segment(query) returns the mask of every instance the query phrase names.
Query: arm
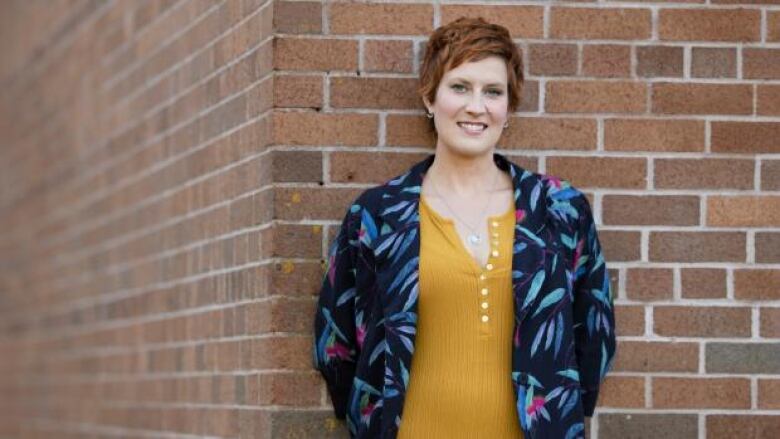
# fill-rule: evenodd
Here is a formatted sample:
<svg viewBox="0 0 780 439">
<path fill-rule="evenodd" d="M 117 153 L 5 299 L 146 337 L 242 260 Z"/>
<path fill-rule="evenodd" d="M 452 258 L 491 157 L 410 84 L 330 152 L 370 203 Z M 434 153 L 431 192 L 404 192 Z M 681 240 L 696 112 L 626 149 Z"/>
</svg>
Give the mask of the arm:
<svg viewBox="0 0 780 439">
<path fill-rule="evenodd" d="M 359 354 L 359 348 L 356 338 L 355 311 L 357 254 L 360 244 L 358 238 L 361 217 L 360 206 L 352 203 L 345 215 L 337 235 L 329 248 L 325 275 L 322 282 L 314 322 L 314 336 L 313 365 L 322 375 L 326 383 L 336 417 L 345 420 L 349 393 L 355 373 L 356 362 Z"/>
<path fill-rule="evenodd" d="M 613 301 L 608 274 L 591 209 L 588 200 L 583 193 L 580 198 L 572 201 L 578 212 L 577 227 L 577 244 L 575 258 L 574 287 L 574 314 L 575 348 L 580 375 L 580 383 L 583 391 L 582 399 L 585 416 L 592 416 L 595 409 L 600 384 L 610 367 L 616 348 L 615 325 Z"/>
</svg>

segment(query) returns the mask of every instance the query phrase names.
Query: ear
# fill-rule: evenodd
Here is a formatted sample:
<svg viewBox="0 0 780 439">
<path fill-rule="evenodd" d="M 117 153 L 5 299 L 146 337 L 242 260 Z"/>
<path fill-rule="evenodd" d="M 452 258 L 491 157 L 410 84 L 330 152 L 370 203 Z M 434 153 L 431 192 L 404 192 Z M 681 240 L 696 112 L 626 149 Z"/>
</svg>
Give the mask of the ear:
<svg viewBox="0 0 780 439">
<path fill-rule="evenodd" d="M 432 106 L 426 97 L 423 97 L 422 99 L 427 112 L 429 113 L 432 111 L 430 107 Z"/>
</svg>

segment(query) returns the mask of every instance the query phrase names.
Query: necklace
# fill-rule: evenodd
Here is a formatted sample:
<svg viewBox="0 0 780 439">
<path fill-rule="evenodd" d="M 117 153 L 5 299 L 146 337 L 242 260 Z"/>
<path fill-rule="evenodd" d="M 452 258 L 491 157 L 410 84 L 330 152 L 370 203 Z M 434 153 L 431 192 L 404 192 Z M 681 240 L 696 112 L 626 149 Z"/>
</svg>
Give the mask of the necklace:
<svg viewBox="0 0 780 439">
<path fill-rule="evenodd" d="M 431 184 L 434 191 L 442 200 L 449 211 L 472 232 L 467 236 L 467 240 L 470 244 L 475 246 L 482 242 L 481 234 L 476 228 L 471 226 L 460 218 L 447 202 L 445 198 L 438 192 L 432 179 L 431 180 Z M 478 224 L 482 224 L 482 219 L 489 204 L 492 197 L 493 191 L 490 191 L 485 205 L 479 218 Z M 495 189 L 495 183 L 499 174 L 497 172 L 494 176 L 492 188 Z"/>
</svg>

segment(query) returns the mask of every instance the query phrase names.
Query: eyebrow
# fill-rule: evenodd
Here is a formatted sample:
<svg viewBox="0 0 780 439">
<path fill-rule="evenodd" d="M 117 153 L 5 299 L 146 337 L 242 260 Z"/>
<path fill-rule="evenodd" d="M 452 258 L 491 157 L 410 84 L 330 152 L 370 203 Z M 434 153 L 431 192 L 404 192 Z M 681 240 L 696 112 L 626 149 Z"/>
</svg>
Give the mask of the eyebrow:
<svg viewBox="0 0 780 439">
<path fill-rule="evenodd" d="M 459 81 L 464 82 L 468 84 L 471 84 L 471 82 L 464 78 L 458 77 L 454 77 L 450 80 L 457 81 Z M 503 86 L 503 84 L 498 82 L 495 82 L 487 84 L 487 86 Z"/>
</svg>

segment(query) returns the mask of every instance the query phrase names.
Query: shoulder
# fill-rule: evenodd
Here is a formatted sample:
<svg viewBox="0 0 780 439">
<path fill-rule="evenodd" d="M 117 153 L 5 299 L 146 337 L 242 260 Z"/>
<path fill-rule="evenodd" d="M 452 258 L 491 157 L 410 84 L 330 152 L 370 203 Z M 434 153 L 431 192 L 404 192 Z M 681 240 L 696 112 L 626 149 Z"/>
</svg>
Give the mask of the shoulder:
<svg viewBox="0 0 780 439">
<path fill-rule="evenodd" d="M 575 186 L 569 180 L 550 174 L 538 174 L 544 186 L 545 190 L 548 213 L 558 219 L 570 223 L 577 223 L 586 219 L 591 216 L 591 208 L 590 203 L 585 193 Z"/>
</svg>

